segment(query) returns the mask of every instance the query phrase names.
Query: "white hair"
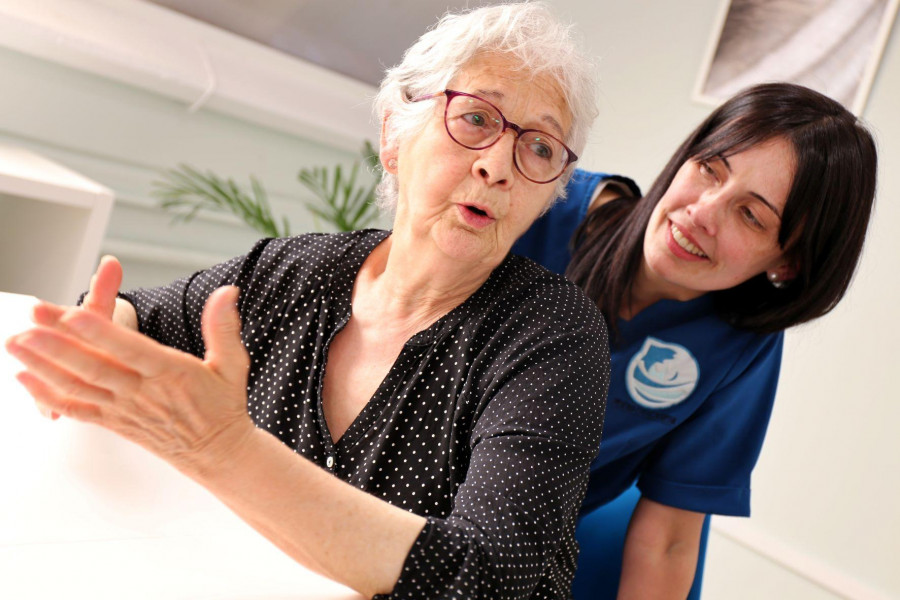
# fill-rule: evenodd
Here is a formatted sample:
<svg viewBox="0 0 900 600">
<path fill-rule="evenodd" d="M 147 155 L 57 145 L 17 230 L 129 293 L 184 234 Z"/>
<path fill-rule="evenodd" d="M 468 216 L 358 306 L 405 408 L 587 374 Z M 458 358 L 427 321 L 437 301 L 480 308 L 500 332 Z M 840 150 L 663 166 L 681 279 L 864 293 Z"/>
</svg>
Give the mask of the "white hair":
<svg viewBox="0 0 900 600">
<path fill-rule="evenodd" d="M 411 99 L 445 90 L 450 83 L 473 58 L 485 52 L 506 54 L 514 57 L 529 76 L 548 76 L 558 86 L 571 113 L 572 125 L 564 142 L 578 155 L 583 151 L 591 125 L 597 114 L 596 102 L 597 84 L 595 66 L 576 42 L 572 26 L 562 24 L 543 1 L 497 4 L 454 14 L 446 14 L 405 52 L 400 64 L 387 70 L 374 101 L 374 114 L 380 124 L 388 113 L 392 122 L 384 142 L 396 144 L 421 131 L 433 111 L 432 103 L 411 103 Z M 390 210 L 397 204 L 398 184 L 394 174 L 385 172 L 377 191 L 378 205 Z M 564 195 L 570 169 L 556 184 L 556 198 Z"/>
</svg>

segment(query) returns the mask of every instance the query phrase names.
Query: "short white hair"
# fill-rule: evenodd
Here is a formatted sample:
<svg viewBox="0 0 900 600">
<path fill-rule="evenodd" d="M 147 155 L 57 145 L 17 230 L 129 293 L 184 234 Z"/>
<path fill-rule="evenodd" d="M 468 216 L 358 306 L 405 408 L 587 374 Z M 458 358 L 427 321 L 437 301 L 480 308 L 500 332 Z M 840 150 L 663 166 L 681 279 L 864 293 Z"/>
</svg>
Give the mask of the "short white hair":
<svg viewBox="0 0 900 600">
<path fill-rule="evenodd" d="M 391 114 L 392 122 L 384 142 L 396 145 L 422 130 L 433 110 L 431 103 L 413 103 L 408 100 L 445 90 L 450 83 L 473 58 L 486 52 L 510 55 L 520 63 L 522 71 L 529 76 L 547 76 L 559 87 L 571 115 L 572 124 L 564 143 L 578 155 L 583 151 L 590 128 L 598 113 L 596 103 L 597 81 L 595 64 L 582 49 L 571 25 L 562 24 L 543 1 L 497 4 L 453 14 L 446 14 L 405 52 L 399 64 L 387 70 L 374 101 L 374 113 L 378 123 L 382 123 L 385 115 Z M 385 171 L 377 190 L 378 205 L 391 210 L 397 203 L 398 183 L 394 175 Z M 571 169 L 557 181 L 555 197 L 563 197 Z"/>
</svg>

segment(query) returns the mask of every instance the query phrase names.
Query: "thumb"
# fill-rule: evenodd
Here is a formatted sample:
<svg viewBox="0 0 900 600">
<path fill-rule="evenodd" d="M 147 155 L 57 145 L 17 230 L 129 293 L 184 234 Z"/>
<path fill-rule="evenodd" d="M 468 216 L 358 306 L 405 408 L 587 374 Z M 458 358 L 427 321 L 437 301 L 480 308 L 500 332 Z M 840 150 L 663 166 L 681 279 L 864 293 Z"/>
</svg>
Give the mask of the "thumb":
<svg viewBox="0 0 900 600">
<path fill-rule="evenodd" d="M 84 297 L 83 307 L 89 311 L 111 320 L 115 308 L 116 298 L 122 281 L 123 273 L 121 265 L 115 257 L 109 256 L 104 256 L 91 280 L 88 294 Z"/>
<path fill-rule="evenodd" d="M 240 335 L 242 326 L 236 305 L 240 291 L 236 286 L 225 286 L 217 289 L 210 295 L 204 307 L 201 320 L 202 335 L 206 347 L 205 362 L 215 371 L 227 381 L 245 386 L 249 367 L 249 357 L 243 346 Z"/>
</svg>

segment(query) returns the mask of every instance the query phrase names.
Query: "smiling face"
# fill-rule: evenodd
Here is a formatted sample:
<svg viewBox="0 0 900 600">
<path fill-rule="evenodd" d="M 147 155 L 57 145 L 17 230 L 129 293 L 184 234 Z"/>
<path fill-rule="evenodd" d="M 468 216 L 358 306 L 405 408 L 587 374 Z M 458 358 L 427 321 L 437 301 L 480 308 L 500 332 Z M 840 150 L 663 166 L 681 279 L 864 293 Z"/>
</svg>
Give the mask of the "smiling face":
<svg viewBox="0 0 900 600">
<path fill-rule="evenodd" d="M 790 279 L 795 271 L 784 257 L 778 242 L 781 219 L 794 174 L 795 156 L 791 144 L 782 138 L 776 138 L 739 153 L 706 161 L 687 160 L 678 171 L 669 187 L 654 209 L 646 230 L 643 245 L 644 259 L 637 288 L 654 297 L 690 300 L 706 292 L 731 288 L 763 272 L 776 272 L 780 279 Z"/>
<path fill-rule="evenodd" d="M 394 147 L 382 147 L 382 162 L 397 175 L 399 192 L 394 228 L 394 236 L 409 236 L 426 254 L 430 249 L 437 252 L 423 255 L 451 259 L 492 269 L 502 261 L 515 241 L 532 223 L 552 199 L 555 183 L 538 184 L 528 180 L 513 166 L 515 133 L 510 129 L 492 146 L 477 151 L 466 148 L 450 139 L 444 124 L 445 95 L 427 101 L 434 104 L 433 115 L 420 133 Z M 497 106 L 506 118 L 522 127 L 544 130 L 563 140 L 568 135 L 571 119 L 562 95 L 550 79 L 521 70 L 517 62 L 504 55 L 481 55 L 472 60 L 447 87 L 479 96 Z M 384 126 L 390 127 L 390 116 Z"/>
</svg>

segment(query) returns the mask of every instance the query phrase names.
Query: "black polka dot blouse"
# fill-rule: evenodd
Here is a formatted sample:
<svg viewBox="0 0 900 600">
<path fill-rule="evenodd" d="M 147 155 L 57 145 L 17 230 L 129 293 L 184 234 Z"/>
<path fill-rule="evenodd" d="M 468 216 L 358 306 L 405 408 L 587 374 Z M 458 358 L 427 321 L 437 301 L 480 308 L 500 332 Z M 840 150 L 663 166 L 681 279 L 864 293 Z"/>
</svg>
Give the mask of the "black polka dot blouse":
<svg viewBox="0 0 900 600">
<path fill-rule="evenodd" d="M 388 502 L 427 518 L 427 523 L 413 545 L 393 592 L 381 599 L 569 598 L 577 555 L 574 528 L 592 460 L 598 449 L 609 377 L 608 335 L 601 315 L 576 286 L 521 257 L 509 255 L 472 296 L 432 325 L 409 339 L 377 391 L 339 441 L 333 444 L 322 411 L 321 392 L 329 342 L 350 318 L 352 285 L 364 260 L 389 232 L 369 230 L 343 234 L 313 234 L 260 242 L 246 255 L 160 288 L 136 290 L 122 295 L 137 308 L 141 331 L 169 345 L 202 357 L 200 318 L 204 303 L 214 288 L 231 283 L 241 288 L 242 339 L 251 357 L 247 408 L 255 424 L 337 477 Z"/>
</svg>

